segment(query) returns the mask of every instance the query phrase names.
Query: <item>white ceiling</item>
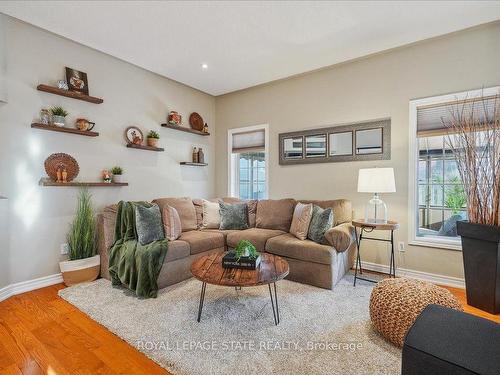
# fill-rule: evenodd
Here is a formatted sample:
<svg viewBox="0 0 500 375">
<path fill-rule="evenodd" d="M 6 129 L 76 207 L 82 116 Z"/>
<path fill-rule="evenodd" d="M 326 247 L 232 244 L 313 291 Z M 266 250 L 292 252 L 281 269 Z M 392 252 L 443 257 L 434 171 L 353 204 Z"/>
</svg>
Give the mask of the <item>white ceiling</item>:
<svg viewBox="0 0 500 375">
<path fill-rule="evenodd" d="M 261 1 L 229 2 L 218 1 L 180 2 L 101 1 L 97 2 L 75 1 L 1 1 L 0 11 L 17 18 L 213 95 L 218 95 L 298 74 L 417 41 L 500 19 L 500 1 L 372 1 L 358 2 L 340 1 L 334 2 L 288 1 L 266 2 Z M 201 70 L 202 63 L 206 63 L 209 69 Z"/>
</svg>

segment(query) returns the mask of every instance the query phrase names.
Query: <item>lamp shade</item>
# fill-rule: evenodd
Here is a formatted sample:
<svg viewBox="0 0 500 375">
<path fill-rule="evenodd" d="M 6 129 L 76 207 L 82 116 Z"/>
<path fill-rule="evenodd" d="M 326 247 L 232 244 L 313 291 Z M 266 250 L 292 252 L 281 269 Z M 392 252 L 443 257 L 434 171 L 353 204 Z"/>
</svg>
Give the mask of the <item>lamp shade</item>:
<svg viewBox="0 0 500 375">
<path fill-rule="evenodd" d="M 393 168 L 369 168 L 365 169 L 360 169 L 358 176 L 358 192 L 363 193 L 387 193 L 396 192 L 395 183 L 394 172 Z"/>
</svg>

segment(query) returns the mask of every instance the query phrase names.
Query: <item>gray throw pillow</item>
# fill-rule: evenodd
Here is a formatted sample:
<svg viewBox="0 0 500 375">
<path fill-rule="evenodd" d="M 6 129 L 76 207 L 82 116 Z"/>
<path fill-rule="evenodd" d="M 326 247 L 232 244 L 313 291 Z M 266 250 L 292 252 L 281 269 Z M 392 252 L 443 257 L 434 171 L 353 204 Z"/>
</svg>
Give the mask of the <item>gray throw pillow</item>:
<svg viewBox="0 0 500 375">
<path fill-rule="evenodd" d="M 332 227 L 333 221 L 333 212 L 331 208 L 324 209 L 314 204 L 313 209 L 312 217 L 311 219 L 307 237 L 311 240 L 318 243 L 324 243 L 324 235 L 326 231 Z"/>
<path fill-rule="evenodd" d="M 249 229 L 248 220 L 248 208 L 247 203 L 227 204 L 229 203 L 219 202 L 220 212 L 220 225 L 219 229 L 224 230 L 232 229 L 236 230 Z"/>
<path fill-rule="evenodd" d="M 163 223 L 162 222 L 161 213 L 158 205 L 156 203 L 150 207 L 146 207 L 138 205 L 135 208 L 136 228 L 139 242 L 141 245 L 145 245 L 155 241 L 164 239 Z"/>
</svg>

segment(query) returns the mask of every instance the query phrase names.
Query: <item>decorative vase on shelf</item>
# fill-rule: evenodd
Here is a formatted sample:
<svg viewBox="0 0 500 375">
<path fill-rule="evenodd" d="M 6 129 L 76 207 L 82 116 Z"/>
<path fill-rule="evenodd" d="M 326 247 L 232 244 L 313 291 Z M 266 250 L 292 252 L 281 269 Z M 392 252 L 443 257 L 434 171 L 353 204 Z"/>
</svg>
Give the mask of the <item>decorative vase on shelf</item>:
<svg viewBox="0 0 500 375">
<path fill-rule="evenodd" d="M 157 147 L 158 145 L 158 140 L 159 142 L 158 138 L 152 138 L 148 137 L 147 140 L 147 145 L 151 147 Z"/>
<path fill-rule="evenodd" d="M 57 87 L 60 89 L 67 90 L 69 89 L 67 82 L 64 80 L 59 80 L 57 83 Z"/>
<path fill-rule="evenodd" d="M 42 109 L 40 112 L 40 122 L 45 125 L 50 125 L 51 120 L 51 116 L 49 110 L 46 109 Z"/>
<path fill-rule="evenodd" d="M 203 132 L 206 133 L 208 133 L 208 129 L 209 131 L 207 123 L 205 123 L 203 128 Z"/>
<path fill-rule="evenodd" d="M 196 147 L 193 148 L 192 158 L 192 162 L 194 163 L 198 163 L 198 151 Z"/>
<path fill-rule="evenodd" d="M 113 175 L 113 182 L 116 183 L 121 183 L 122 181 L 122 176 L 124 175 Z"/>
<path fill-rule="evenodd" d="M 64 127 L 65 125 L 65 117 L 63 116 L 56 115 L 52 115 L 52 124 L 59 127 Z"/>
<path fill-rule="evenodd" d="M 204 153 L 201 147 L 200 147 L 198 151 L 198 163 L 205 163 L 204 158 Z"/>
</svg>

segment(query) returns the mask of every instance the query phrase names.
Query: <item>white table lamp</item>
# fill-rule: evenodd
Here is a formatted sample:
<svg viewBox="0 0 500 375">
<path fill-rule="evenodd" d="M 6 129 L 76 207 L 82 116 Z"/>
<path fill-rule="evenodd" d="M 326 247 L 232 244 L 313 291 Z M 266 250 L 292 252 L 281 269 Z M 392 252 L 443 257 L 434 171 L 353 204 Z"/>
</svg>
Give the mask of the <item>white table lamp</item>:
<svg viewBox="0 0 500 375">
<path fill-rule="evenodd" d="M 389 193 L 396 192 L 394 174 L 393 168 L 369 168 L 365 169 L 360 169 L 358 177 L 358 192 L 363 193 L 374 193 L 373 197 L 365 207 L 365 222 L 370 223 L 387 223 L 387 206 L 379 197 L 378 193 Z"/>
</svg>

